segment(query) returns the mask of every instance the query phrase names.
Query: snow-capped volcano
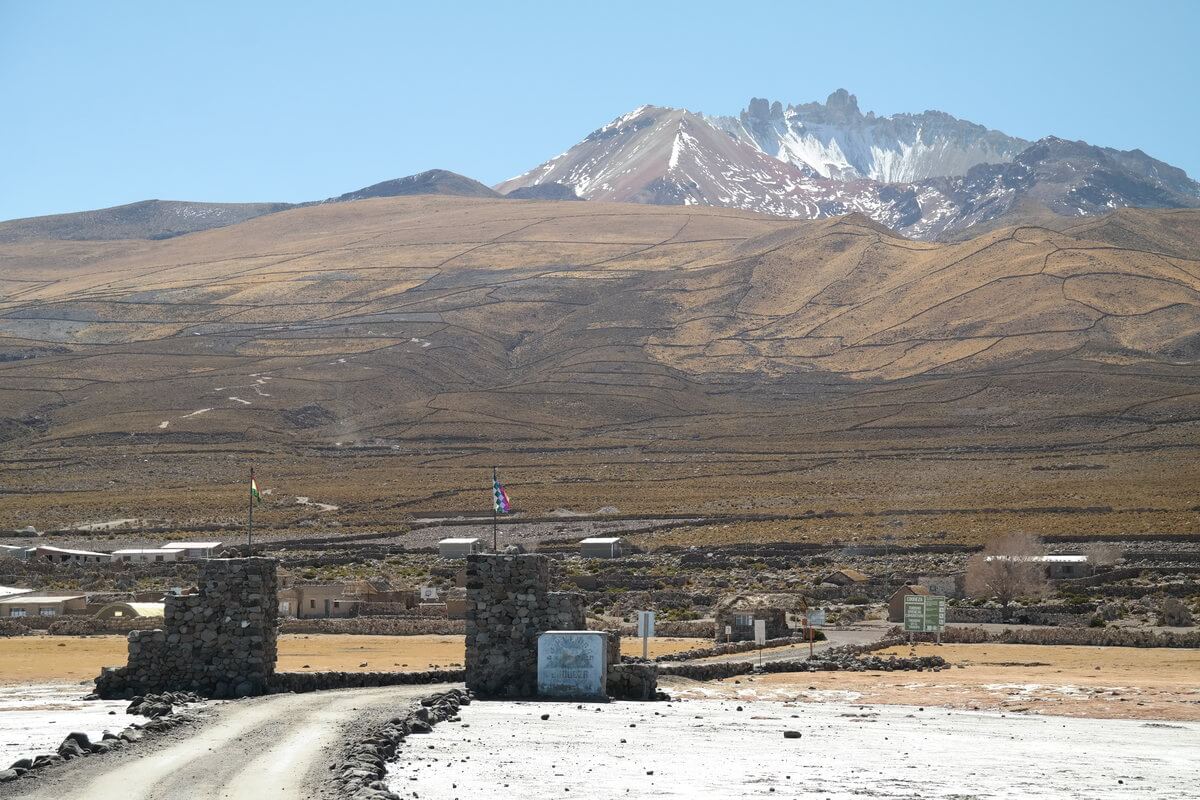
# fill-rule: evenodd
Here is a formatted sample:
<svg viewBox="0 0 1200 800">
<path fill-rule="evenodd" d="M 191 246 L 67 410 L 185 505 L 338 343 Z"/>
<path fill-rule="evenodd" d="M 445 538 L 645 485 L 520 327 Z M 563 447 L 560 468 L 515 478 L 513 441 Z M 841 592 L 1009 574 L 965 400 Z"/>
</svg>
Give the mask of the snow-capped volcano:
<svg viewBox="0 0 1200 800">
<path fill-rule="evenodd" d="M 789 163 L 810 167 L 823 176 L 844 179 L 864 177 L 883 182 L 914 182 L 929 178 L 961 175 L 978 163 L 1008 163 L 1030 143 L 938 111 L 880 117 L 859 111 L 856 97 L 842 88 L 830 95 L 824 105 L 816 102 L 784 107 L 756 97 L 738 117 L 709 117 L 714 125 L 767 154 Z"/>
<path fill-rule="evenodd" d="M 732 207 L 781 216 L 813 219 L 859 211 L 911 238 L 948 238 L 1033 204 L 1061 215 L 1087 215 L 1125 206 L 1162 207 L 1200 207 L 1200 187 L 1179 170 L 1136 151 L 1123 152 L 1050 138 L 1033 143 L 936 111 L 880 117 L 859 110 L 855 96 L 838 89 L 825 102 L 785 107 L 756 98 L 738 117 L 709 116 L 681 109 L 643 106 L 599 128 L 568 151 L 494 188 L 503 193 L 555 182 L 589 200 Z"/>
</svg>

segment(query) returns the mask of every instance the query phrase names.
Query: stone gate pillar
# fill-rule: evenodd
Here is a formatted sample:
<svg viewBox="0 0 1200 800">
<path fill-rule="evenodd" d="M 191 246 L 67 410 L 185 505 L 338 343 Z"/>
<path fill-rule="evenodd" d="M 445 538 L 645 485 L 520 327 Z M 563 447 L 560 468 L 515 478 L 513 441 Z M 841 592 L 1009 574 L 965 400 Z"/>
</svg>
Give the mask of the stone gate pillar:
<svg viewBox="0 0 1200 800">
<path fill-rule="evenodd" d="M 481 554 L 468 556 L 466 575 L 466 686 L 481 697 L 531 697 L 537 692 L 537 634 L 550 630 L 583 630 L 586 621 L 582 594 L 549 592 L 549 558 L 541 555 L 516 555 Z"/>
</svg>

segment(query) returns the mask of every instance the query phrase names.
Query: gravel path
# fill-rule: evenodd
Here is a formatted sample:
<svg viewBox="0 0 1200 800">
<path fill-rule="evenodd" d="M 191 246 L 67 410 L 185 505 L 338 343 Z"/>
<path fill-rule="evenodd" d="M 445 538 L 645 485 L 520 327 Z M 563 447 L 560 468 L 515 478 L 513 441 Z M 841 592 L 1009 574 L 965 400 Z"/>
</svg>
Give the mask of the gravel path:
<svg viewBox="0 0 1200 800">
<path fill-rule="evenodd" d="M 88 757 L 48 771 L 34 779 L 5 786 L 14 790 L 11 796 L 41 800 L 61 800 L 68 797 L 110 800 L 261 800 L 268 797 L 294 799 L 319 797 L 329 766 L 337 756 L 348 728 L 360 728 L 406 709 L 415 699 L 448 687 L 425 685 L 273 696 L 224 704 L 214 709 L 210 719 L 197 728 L 185 728 L 182 735 L 172 735 L 155 749 L 153 744 L 109 755 Z"/>
<path fill-rule="evenodd" d="M 696 659 L 694 663 L 720 663 L 743 662 L 763 663 L 782 660 L 807 659 L 810 654 L 810 644 L 801 644 L 770 648 L 764 648 L 760 654 L 758 650 L 748 651 L 740 653 Z M 829 628 L 823 629 L 828 639 L 812 643 L 812 652 L 817 655 L 826 650 L 843 645 L 860 645 L 875 642 L 882 638 L 887 629 L 878 627 L 855 628 L 842 629 Z"/>
</svg>

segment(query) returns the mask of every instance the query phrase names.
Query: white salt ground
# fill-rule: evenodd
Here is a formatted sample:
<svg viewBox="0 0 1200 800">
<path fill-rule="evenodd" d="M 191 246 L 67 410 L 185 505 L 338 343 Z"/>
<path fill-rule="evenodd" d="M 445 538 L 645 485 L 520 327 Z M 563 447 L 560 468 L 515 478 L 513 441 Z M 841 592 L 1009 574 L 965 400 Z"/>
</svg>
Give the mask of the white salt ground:
<svg viewBox="0 0 1200 800">
<path fill-rule="evenodd" d="M 430 735 L 410 737 L 389 772 L 388 786 L 403 797 L 439 800 L 510 796 L 530 800 L 578 796 L 596 800 L 607 798 L 855 798 L 1194 798 L 1200 775 L 1200 725 L 1013 715 L 911 707 L 769 702 L 721 701 L 700 700 L 671 703 L 618 703 L 581 706 L 564 703 L 476 702 L 462 709 L 462 723 L 442 722 Z M 801 739 L 784 739 L 787 729 L 800 731 Z"/>
<path fill-rule="evenodd" d="M 128 701 L 85 701 L 80 699 L 90 691 L 91 686 L 42 685 L 0 686 L 0 769 L 5 769 L 19 758 L 55 752 L 67 734 L 76 731 L 86 732 L 92 740 L 98 740 L 106 729 L 115 733 L 135 722 L 146 722 L 144 717 L 125 714 Z"/>
</svg>

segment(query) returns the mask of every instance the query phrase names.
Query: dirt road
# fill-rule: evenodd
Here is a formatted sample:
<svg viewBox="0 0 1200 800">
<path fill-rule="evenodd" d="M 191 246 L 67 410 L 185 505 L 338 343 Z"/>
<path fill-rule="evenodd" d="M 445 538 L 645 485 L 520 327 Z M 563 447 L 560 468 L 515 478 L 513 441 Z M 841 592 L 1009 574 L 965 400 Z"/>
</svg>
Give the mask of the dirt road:
<svg viewBox="0 0 1200 800">
<path fill-rule="evenodd" d="M 786 660 L 807 659 L 811 653 L 809 643 L 764 649 L 760 652 L 756 650 L 733 654 L 696 659 L 697 663 L 768 662 Z M 824 630 L 827 640 L 812 643 L 812 652 L 818 654 L 835 647 L 846 645 L 856 645 L 873 643 L 883 637 L 886 629 L 876 626 L 862 626 L 853 628 L 843 629 L 828 628 Z"/>
<path fill-rule="evenodd" d="M 68 797 L 99 800 L 261 800 L 267 797 L 297 799 L 316 797 L 342 742 L 341 731 L 393 715 L 408 707 L 415 699 L 447 687 L 441 686 L 413 686 L 274 696 L 224 704 L 213 710 L 211 719 L 188 734 L 177 735 L 156 750 L 152 743 L 109 755 L 89 757 L 15 785 L 12 796 L 37 800 L 63 800 Z"/>
</svg>

